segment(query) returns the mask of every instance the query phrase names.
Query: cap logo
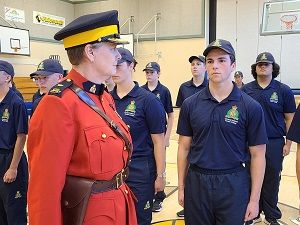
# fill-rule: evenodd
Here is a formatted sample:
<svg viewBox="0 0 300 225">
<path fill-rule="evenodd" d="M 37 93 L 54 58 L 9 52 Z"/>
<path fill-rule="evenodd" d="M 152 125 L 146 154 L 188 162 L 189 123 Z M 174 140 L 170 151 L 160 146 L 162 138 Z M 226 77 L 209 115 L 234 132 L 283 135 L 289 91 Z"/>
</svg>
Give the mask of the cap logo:
<svg viewBox="0 0 300 225">
<path fill-rule="evenodd" d="M 212 46 L 221 47 L 222 45 L 220 41 L 221 40 L 216 40 L 212 45 Z"/>
<path fill-rule="evenodd" d="M 44 63 L 42 61 L 38 66 L 37 70 L 44 70 Z"/>
<path fill-rule="evenodd" d="M 145 67 L 149 67 L 152 68 L 152 63 L 147 63 L 149 64 Z"/>
<path fill-rule="evenodd" d="M 266 54 L 265 53 L 261 56 L 260 60 L 267 60 Z"/>
<path fill-rule="evenodd" d="M 90 92 L 95 94 L 96 92 L 96 85 L 94 84 L 89 90 Z"/>
</svg>

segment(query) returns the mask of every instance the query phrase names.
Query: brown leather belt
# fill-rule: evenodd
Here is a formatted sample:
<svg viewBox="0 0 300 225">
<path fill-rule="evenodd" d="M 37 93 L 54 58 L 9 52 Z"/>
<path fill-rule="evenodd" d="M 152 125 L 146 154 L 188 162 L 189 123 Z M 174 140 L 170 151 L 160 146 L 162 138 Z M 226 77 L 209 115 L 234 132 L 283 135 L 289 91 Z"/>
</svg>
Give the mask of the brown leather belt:
<svg viewBox="0 0 300 225">
<path fill-rule="evenodd" d="M 119 188 L 124 182 L 128 177 L 129 171 L 128 172 L 128 167 L 127 167 L 123 169 L 118 173 L 110 180 L 96 180 L 92 187 L 92 193 L 99 193 L 115 189 L 119 189 Z"/>
</svg>

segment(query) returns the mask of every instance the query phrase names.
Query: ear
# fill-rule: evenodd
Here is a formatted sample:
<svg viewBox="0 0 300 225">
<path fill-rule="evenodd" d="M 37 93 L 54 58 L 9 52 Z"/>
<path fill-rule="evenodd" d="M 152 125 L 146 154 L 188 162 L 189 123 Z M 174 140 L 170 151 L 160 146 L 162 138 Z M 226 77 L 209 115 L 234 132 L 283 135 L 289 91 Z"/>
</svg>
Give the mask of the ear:
<svg viewBox="0 0 300 225">
<path fill-rule="evenodd" d="M 84 51 L 84 55 L 87 59 L 88 60 L 91 62 L 94 62 L 94 54 L 93 49 L 91 44 L 87 44 L 86 46 L 85 44 Z"/>
</svg>

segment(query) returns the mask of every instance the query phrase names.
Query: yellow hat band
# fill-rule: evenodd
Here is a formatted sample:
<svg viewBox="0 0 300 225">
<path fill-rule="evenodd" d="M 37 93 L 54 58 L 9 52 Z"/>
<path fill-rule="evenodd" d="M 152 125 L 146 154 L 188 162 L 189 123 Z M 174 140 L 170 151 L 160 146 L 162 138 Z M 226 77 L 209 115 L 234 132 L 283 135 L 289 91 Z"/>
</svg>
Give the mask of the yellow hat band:
<svg viewBox="0 0 300 225">
<path fill-rule="evenodd" d="M 95 29 L 82 32 L 65 38 L 63 40 L 64 45 L 65 49 L 85 44 L 99 40 L 102 37 L 104 37 L 115 34 L 118 34 L 118 26 L 116 25 L 109 25 L 111 26 L 100 27 Z"/>
</svg>

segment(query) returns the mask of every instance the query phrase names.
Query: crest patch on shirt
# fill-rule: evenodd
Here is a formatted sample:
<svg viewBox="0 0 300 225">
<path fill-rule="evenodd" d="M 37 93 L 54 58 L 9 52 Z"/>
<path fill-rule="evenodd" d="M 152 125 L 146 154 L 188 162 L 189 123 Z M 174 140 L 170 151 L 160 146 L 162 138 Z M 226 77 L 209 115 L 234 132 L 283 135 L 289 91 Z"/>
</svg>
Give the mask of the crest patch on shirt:
<svg viewBox="0 0 300 225">
<path fill-rule="evenodd" d="M 276 92 L 273 92 L 273 93 L 270 98 L 270 102 L 274 103 L 278 103 L 278 96 Z"/>
<path fill-rule="evenodd" d="M 157 93 L 156 96 L 159 100 L 160 98 L 160 93 Z"/>
<path fill-rule="evenodd" d="M 233 105 L 230 110 L 228 110 L 225 116 L 225 122 L 231 123 L 233 124 L 237 124 L 239 119 L 239 113 L 237 109 L 239 108 L 235 105 Z"/>
<path fill-rule="evenodd" d="M 136 108 L 135 102 L 136 101 L 132 100 L 129 105 L 128 104 L 125 110 L 124 114 L 130 116 L 135 116 Z"/>
<path fill-rule="evenodd" d="M 2 122 L 8 122 L 10 115 L 9 110 L 8 112 L 8 108 L 4 109 L 4 111 L 2 115 Z"/>
</svg>

